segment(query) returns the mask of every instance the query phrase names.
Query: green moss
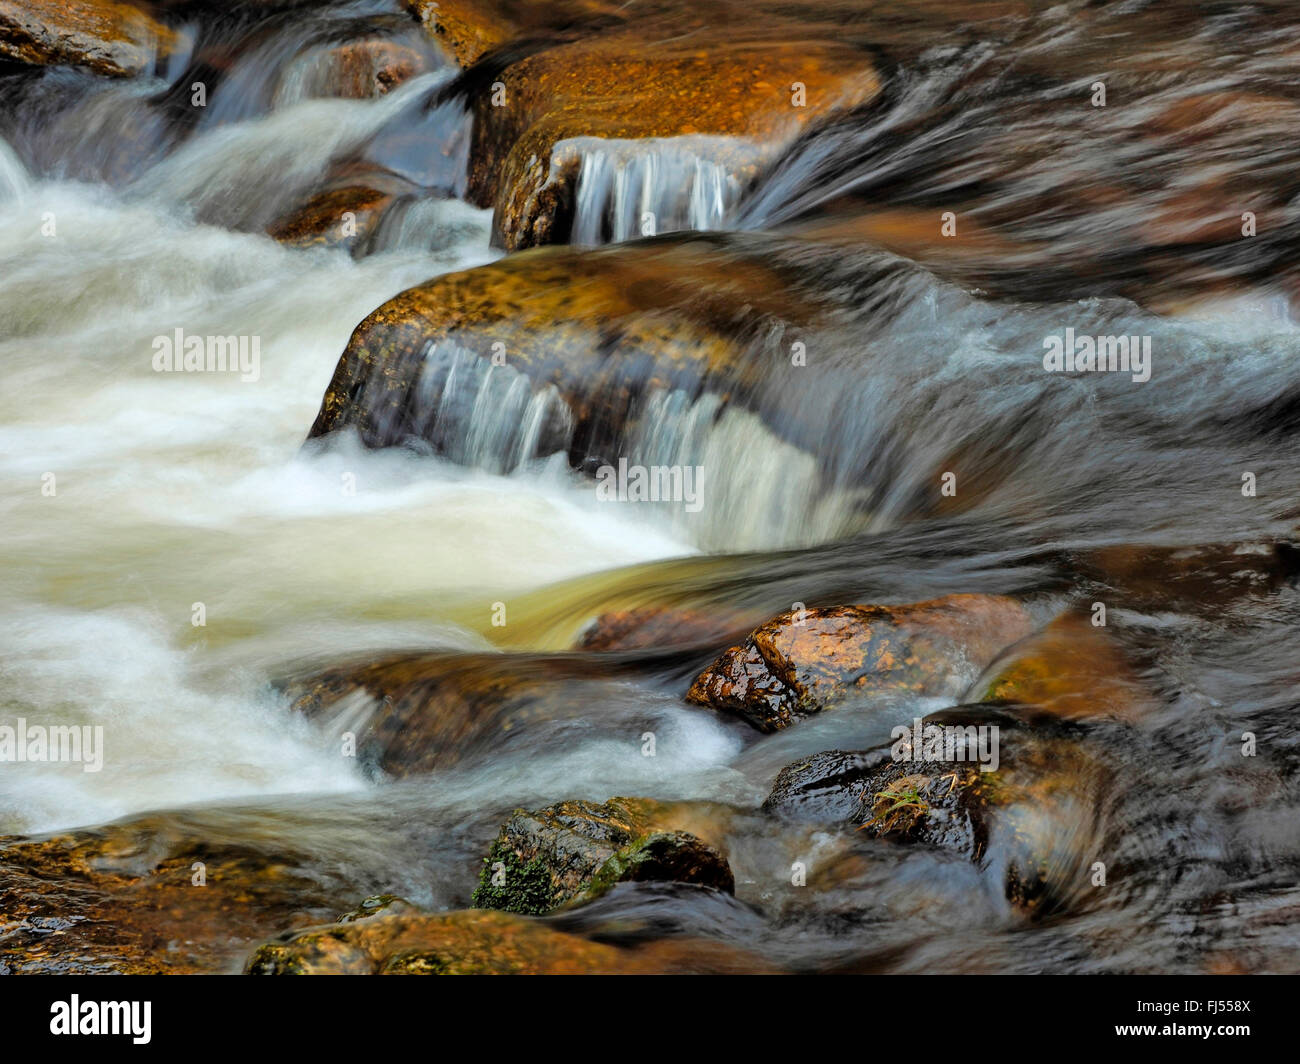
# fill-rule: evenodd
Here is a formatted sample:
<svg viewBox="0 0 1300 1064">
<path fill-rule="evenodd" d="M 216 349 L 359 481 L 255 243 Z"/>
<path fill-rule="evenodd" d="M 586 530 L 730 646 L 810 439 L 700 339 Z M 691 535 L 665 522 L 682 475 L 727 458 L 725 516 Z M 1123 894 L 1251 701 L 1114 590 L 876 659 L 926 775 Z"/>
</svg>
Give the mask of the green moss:
<svg viewBox="0 0 1300 1064">
<path fill-rule="evenodd" d="M 538 857 L 524 863 L 506 842 L 499 839 L 494 843 L 483 863 L 478 885 L 472 899 L 475 908 L 494 909 L 530 915 L 539 915 L 551 911 L 557 904 L 556 892 L 549 869 L 543 860 Z M 499 862 L 502 866 L 503 876 L 497 877 L 495 867 Z M 501 885 L 493 884 L 494 877 L 502 879 Z"/>
</svg>

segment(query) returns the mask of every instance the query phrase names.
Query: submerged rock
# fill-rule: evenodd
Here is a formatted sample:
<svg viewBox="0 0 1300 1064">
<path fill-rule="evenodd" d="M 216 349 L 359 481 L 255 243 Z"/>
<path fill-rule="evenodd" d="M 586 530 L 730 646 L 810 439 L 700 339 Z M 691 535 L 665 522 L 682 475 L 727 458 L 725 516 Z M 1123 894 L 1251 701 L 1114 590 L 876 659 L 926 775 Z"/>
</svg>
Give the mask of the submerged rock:
<svg viewBox="0 0 1300 1064">
<path fill-rule="evenodd" d="M 1265 601 L 1283 587 L 1294 586 L 1300 578 L 1300 547 L 1291 541 L 1266 541 L 1179 546 L 1137 544 L 1110 546 L 1070 554 L 1071 568 L 1097 584 L 1098 594 L 1128 608 L 1149 611 L 1176 609 L 1181 611 L 1221 616 L 1224 609 L 1241 607 Z"/>
<path fill-rule="evenodd" d="M 473 901 L 478 906 L 536 915 L 597 897 L 619 882 L 672 881 L 703 885 L 734 894 L 734 879 L 724 856 L 682 826 L 718 833 L 716 813 L 694 805 L 669 805 L 642 799 L 615 798 L 600 804 L 582 800 L 564 802 L 533 812 L 517 811 L 504 825 L 485 860 Z"/>
<path fill-rule="evenodd" d="M 433 60 L 427 51 L 400 40 L 376 37 L 346 42 L 332 49 L 318 76 L 331 95 L 345 98 L 364 99 L 385 95 L 406 81 L 432 69 Z"/>
<path fill-rule="evenodd" d="M 420 910 L 404 899 L 393 895 L 386 894 L 372 896 L 365 899 L 354 909 L 338 917 L 337 923 L 347 923 L 382 915 L 390 916 L 411 914 Z"/>
<path fill-rule="evenodd" d="M 1106 794 L 1113 774 L 1088 736 L 1013 707 L 965 706 L 924 718 L 927 728 L 995 728 L 996 760 L 981 764 L 973 757 L 974 732 L 965 731 L 964 760 L 932 758 L 919 741 L 914 755 L 896 745 L 862 752 L 827 751 L 801 759 L 781 770 L 763 809 L 788 821 L 851 827 L 874 839 L 932 847 L 975 861 L 998 891 L 1023 912 L 1044 913 L 1072 903 L 1090 889 L 1090 872 L 1104 839 Z"/>
<path fill-rule="evenodd" d="M 321 725 L 335 743 L 351 737 L 358 763 L 367 771 L 399 778 L 429 772 L 520 742 L 534 753 L 550 741 L 558 749 L 566 744 L 565 731 L 575 721 L 592 721 L 592 704 L 626 705 L 627 690 L 595 656 L 413 653 L 332 668 L 285 685 L 295 709 Z M 643 729 L 634 723 L 623 729 L 633 742 Z"/>
<path fill-rule="evenodd" d="M 686 696 L 689 701 L 739 715 L 761 731 L 774 732 L 850 697 L 896 692 L 956 698 L 971 681 L 972 671 L 982 669 L 1004 648 L 1028 634 L 1034 626 L 1028 611 L 1011 598 L 983 595 L 957 595 L 908 606 L 842 606 L 784 612 L 760 627 L 742 644 L 729 649 L 694 680 Z"/>
<path fill-rule="evenodd" d="M 1114 639 L 1102 627 L 1094 627 L 1087 618 L 1070 613 L 1053 620 L 1045 628 L 1010 647 L 994 661 L 968 692 L 967 702 L 1016 702 L 1059 717 L 1073 718 L 1105 716 L 1132 720 L 1151 707 L 1154 697 Z"/>
<path fill-rule="evenodd" d="M 752 625 L 749 614 L 726 608 L 709 609 L 684 607 L 648 606 L 602 613 L 592 620 L 582 633 L 576 645 L 576 649 L 596 651 L 624 651 L 674 647 L 710 643 Z"/>
<path fill-rule="evenodd" d="M 684 939 L 654 942 L 632 949 L 622 949 L 556 930 L 542 922 L 502 912 L 473 910 L 434 915 L 383 916 L 285 935 L 256 949 L 246 964 L 246 975 L 382 974 L 389 975 L 534 974 L 734 973 L 768 970 L 761 960 L 718 942 Z"/>
<path fill-rule="evenodd" d="M 54 65 L 81 66 L 98 74 L 122 77 L 135 75 L 150 68 L 158 57 L 176 49 L 182 43 L 178 34 L 134 5 L 118 0 L 0 0 L 0 58 L 39 66 Z"/>
</svg>

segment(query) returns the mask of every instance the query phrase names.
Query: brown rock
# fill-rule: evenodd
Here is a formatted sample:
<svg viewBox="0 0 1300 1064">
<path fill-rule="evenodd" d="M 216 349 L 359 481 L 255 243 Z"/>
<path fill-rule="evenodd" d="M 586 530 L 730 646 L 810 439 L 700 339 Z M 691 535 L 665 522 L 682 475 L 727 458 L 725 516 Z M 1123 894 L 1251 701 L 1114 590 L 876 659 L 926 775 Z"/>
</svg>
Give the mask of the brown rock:
<svg viewBox="0 0 1300 1064">
<path fill-rule="evenodd" d="M 732 610 L 658 606 L 648 606 L 602 613 L 593 620 L 583 632 L 577 644 L 577 649 L 596 651 L 626 651 L 713 643 L 733 632 L 746 629 L 754 623 L 749 614 Z"/>
<path fill-rule="evenodd" d="M 756 629 L 744 644 L 730 648 L 692 683 L 686 700 L 737 714 L 765 733 L 778 730 L 849 697 L 897 692 L 956 697 L 970 681 L 969 670 L 982 668 L 1001 650 L 1032 631 L 1031 616 L 1013 599 L 985 595 L 956 595 L 910 606 L 841 606 L 783 613 Z"/>
<path fill-rule="evenodd" d="M 0 57 L 34 65 L 75 65 L 109 76 L 133 76 L 151 67 L 157 57 L 176 49 L 181 39 L 175 32 L 134 5 L 116 0 L 0 0 Z"/>
<path fill-rule="evenodd" d="M 158 814 L 97 828 L 37 838 L 0 838 L 0 968 L 19 973 L 209 973 L 225 971 L 254 943 L 278 927 L 304 927 L 334 918 L 351 888 L 328 880 L 291 853 L 272 853 L 253 843 L 211 842 L 206 831 L 184 829 L 174 817 Z M 202 862 L 205 885 L 195 885 L 196 862 Z"/>
<path fill-rule="evenodd" d="M 524 374 L 535 395 L 549 388 L 554 400 L 534 448 L 538 456 L 565 450 L 576 467 L 590 457 L 616 457 L 634 428 L 643 397 L 651 390 L 711 391 L 722 401 L 750 402 L 763 367 L 743 356 L 758 339 L 812 323 L 825 308 L 806 273 L 775 266 L 762 243 L 710 235 L 578 252 L 568 248 L 538 249 L 466 271 L 448 274 L 399 294 L 359 324 L 340 360 L 310 436 L 354 427 L 368 446 L 394 446 L 416 438 L 457 459 L 464 430 L 462 406 L 472 406 L 472 395 L 441 395 L 454 361 L 467 360 L 459 379 L 498 363 L 498 374 Z M 791 432 L 799 423 L 772 418 L 772 429 Z"/>
<path fill-rule="evenodd" d="M 494 206 L 497 239 L 509 250 L 567 240 L 583 149 L 596 137 L 603 148 L 635 152 L 667 141 L 707 162 L 723 166 L 740 185 L 787 147 L 807 124 L 836 109 L 862 104 L 875 97 L 880 85 L 866 52 L 840 41 L 801 36 L 791 24 L 753 19 L 746 25 L 698 25 L 680 18 L 661 25 L 651 18 L 628 28 L 537 52 L 506 67 L 493 89 L 472 100 L 476 119 L 469 194 L 482 206 Z"/>
<path fill-rule="evenodd" d="M 300 248 L 341 246 L 350 248 L 363 241 L 395 198 L 392 194 L 363 186 L 350 186 L 320 192 L 300 208 L 268 227 L 267 233 L 281 243 Z"/>
<path fill-rule="evenodd" d="M 728 817 L 727 810 L 697 803 L 665 803 L 642 799 L 614 798 L 602 804 L 581 800 L 564 802 L 533 812 L 517 811 L 503 826 L 485 861 L 473 902 L 478 906 L 536 915 L 598 896 L 620 881 L 673 881 L 699 884 L 734 894 L 734 879 L 726 860 L 715 846 L 721 846 Z M 713 842 L 712 846 L 696 834 L 701 832 Z"/>
<path fill-rule="evenodd" d="M 357 760 L 365 768 L 398 777 L 430 772 L 497 746 L 527 731 L 530 726 L 551 724 L 583 715 L 583 707 L 605 695 L 616 698 L 621 691 L 597 658 L 533 655 L 413 653 L 390 655 L 371 662 L 338 666 L 286 685 L 296 710 L 327 724 L 336 735 L 347 730 L 355 735 Z"/>
</svg>

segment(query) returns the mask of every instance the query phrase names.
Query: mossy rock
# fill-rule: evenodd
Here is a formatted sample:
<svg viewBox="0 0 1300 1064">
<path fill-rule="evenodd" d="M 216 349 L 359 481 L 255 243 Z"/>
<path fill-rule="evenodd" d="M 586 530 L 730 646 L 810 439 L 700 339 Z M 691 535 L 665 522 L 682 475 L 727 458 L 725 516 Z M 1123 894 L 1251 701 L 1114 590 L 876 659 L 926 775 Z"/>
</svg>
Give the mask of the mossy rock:
<svg viewBox="0 0 1300 1064">
<path fill-rule="evenodd" d="M 591 900 L 621 881 L 668 881 L 693 883 L 734 894 L 734 878 L 725 858 L 716 847 L 685 828 L 706 832 L 716 841 L 724 834 L 721 812 L 702 803 L 661 803 L 640 799 L 615 798 L 603 803 L 574 800 L 531 812 L 517 810 L 503 826 L 484 861 L 474 905 L 527 914 L 540 914 Z"/>
<path fill-rule="evenodd" d="M 763 809 L 785 820 L 850 829 L 863 840 L 932 848 L 970 860 L 983 870 L 995 888 L 1022 914 L 1039 915 L 1071 905 L 1089 891 L 1089 867 L 1105 847 L 1107 797 L 1114 782 L 1114 767 L 1103 754 L 1101 738 L 1025 706 L 963 706 L 923 718 L 926 726 L 996 727 L 998 763 L 987 771 L 975 760 L 927 759 L 919 749 L 917 761 L 888 746 L 860 752 L 827 751 L 801 759 L 781 770 Z M 1107 741 L 1132 742 L 1132 737 L 1123 729 Z"/>
</svg>

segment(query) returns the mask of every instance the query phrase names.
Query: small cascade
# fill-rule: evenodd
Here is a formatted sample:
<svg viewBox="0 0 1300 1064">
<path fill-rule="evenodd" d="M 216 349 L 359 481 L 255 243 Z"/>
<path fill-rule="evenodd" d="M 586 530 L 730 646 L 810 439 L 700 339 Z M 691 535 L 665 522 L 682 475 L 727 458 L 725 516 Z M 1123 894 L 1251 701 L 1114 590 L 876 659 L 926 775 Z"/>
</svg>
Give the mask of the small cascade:
<svg viewBox="0 0 1300 1064">
<path fill-rule="evenodd" d="M 776 437 L 762 419 L 708 392 L 694 398 L 681 389 L 648 390 L 629 416 L 629 429 L 616 454 L 603 454 L 588 461 L 593 499 L 621 506 L 643 502 L 638 511 L 703 549 L 753 549 L 822 543 L 861 523 L 861 493 L 831 485 L 815 456 Z M 552 384 L 537 388 L 526 374 L 507 364 L 499 364 L 447 339 L 428 345 L 411 409 L 420 413 L 406 430 L 458 465 L 499 474 L 512 473 L 536 461 L 571 451 L 575 433 L 574 414 Z"/>
<path fill-rule="evenodd" d="M 132 189 L 140 194 L 187 206 L 200 221 L 238 229 L 259 229 L 298 203 L 319 183 L 320 175 L 332 159 L 359 147 L 389 120 L 445 80 L 446 74 L 431 74 L 415 79 L 379 101 L 310 100 L 261 118 L 225 126 L 185 145 L 148 173 Z"/>
<path fill-rule="evenodd" d="M 655 390 L 648 396 L 627 449 L 627 468 L 638 466 L 667 483 L 682 486 L 681 494 L 653 505 L 667 513 L 668 524 L 704 550 L 753 549 L 809 545 L 831 539 L 852 529 L 857 511 L 853 493 L 829 490 L 816 457 L 776 437 L 756 414 L 724 404 L 718 396 L 707 392 L 694 400 L 681 390 Z"/>
<path fill-rule="evenodd" d="M 619 141 L 591 137 L 574 139 L 557 146 L 555 159 L 568 166 L 575 157 L 578 170 L 571 244 L 592 246 L 683 230 L 720 230 L 743 192 L 736 165 L 750 164 L 757 153 L 744 142 L 731 138 L 705 137 Z M 734 163 L 719 162 L 731 156 Z"/>
<path fill-rule="evenodd" d="M 18 198 L 30 186 L 30 180 L 26 170 L 17 156 L 4 140 L 0 138 L 0 201 Z"/>
<path fill-rule="evenodd" d="M 418 385 L 419 409 L 426 412 L 423 419 L 412 426 L 414 435 L 433 441 L 440 452 L 459 464 L 496 473 L 510 473 L 529 462 L 567 449 L 573 433 L 573 419 L 569 408 L 552 385 L 535 391 L 526 375 L 508 365 L 496 365 L 448 339 L 428 346 Z"/>
</svg>

